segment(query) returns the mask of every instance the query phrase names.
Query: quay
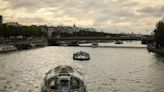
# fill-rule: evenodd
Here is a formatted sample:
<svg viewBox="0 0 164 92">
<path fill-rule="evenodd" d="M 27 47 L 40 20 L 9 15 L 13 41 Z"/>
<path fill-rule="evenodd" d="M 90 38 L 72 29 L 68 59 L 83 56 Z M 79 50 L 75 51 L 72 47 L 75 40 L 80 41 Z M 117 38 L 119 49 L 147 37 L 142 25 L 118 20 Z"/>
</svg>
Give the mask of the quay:
<svg viewBox="0 0 164 92">
<path fill-rule="evenodd" d="M 45 38 L 34 38 L 32 39 L 5 39 L 2 41 L 1 39 L 0 43 L 1 47 L 3 46 L 7 47 L 5 46 L 11 46 L 9 47 L 13 46 L 17 48 L 18 50 L 27 49 L 33 48 L 36 47 L 42 47 L 47 46 L 47 39 Z"/>
<path fill-rule="evenodd" d="M 144 47 L 131 46 L 99 46 L 95 48 L 126 48 L 130 49 L 130 48 L 134 49 L 132 48 L 137 49 L 145 49 L 147 47 L 142 46 Z M 93 47 L 91 46 L 78 46 L 81 47 Z"/>
<path fill-rule="evenodd" d="M 148 51 L 151 52 L 164 56 L 164 49 L 162 48 L 155 48 L 155 46 L 148 45 L 147 48 Z"/>
</svg>

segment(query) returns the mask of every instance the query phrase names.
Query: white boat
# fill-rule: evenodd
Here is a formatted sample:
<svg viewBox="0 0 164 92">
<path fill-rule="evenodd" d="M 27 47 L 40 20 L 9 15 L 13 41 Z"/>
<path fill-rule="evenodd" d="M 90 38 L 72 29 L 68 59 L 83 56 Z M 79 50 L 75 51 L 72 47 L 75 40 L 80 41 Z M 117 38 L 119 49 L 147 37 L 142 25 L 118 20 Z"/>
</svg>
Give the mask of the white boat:
<svg viewBox="0 0 164 92">
<path fill-rule="evenodd" d="M 8 52 L 17 50 L 17 48 L 15 46 L 11 45 L 1 45 L 0 48 L 0 52 Z"/>
<path fill-rule="evenodd" d="M 90 59 L 90 55 L 88 53 L 81 51 L 78 52 L 74 54 L 73 55 L 73 59 L 76 60 L 89 60 Z"/>
<path fill-rule="evenodd" d="M 92 47 L 94 48 L 98 47 L 98 43 L 94 42 L 93 44 L 92 42 Z"/>
<path fill-rule="evenodd" d="M 61 65 L 63 66 L 59 66 L 54 69 L 50 70 L 47 74 L 46 72 L 46 75 L 44 79 L 44 82 L 41 89 L 41 92 L 87 92 L 86 90 L 86 86 L 84 85 L 83 78 L 80 72 L 76 71 L 76 70 L 69 66 L 65 66 Z"/>
<path fill-rule="evenodd" d="M 119 40 L 114 43 L 116 44 L 123 44 L 123 41 Z"/>
</svg>

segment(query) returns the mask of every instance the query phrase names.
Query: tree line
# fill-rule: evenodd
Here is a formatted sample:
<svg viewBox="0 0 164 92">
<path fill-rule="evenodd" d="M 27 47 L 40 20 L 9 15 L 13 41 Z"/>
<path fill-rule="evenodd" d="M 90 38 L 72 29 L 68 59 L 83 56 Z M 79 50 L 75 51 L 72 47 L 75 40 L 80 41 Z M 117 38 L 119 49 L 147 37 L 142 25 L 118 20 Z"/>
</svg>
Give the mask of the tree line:
<svg viewBox="0 0 164 92">
<path fill-rule="evenodd" d="M 14 26 L 5 24 L 1 24 L 0 27 L 0 37 L 9 38 L 11 36 L 16 36 L 31 37 L 37 37 L 46 36 L 46 33 L 40 30 L 42 29 L 38 26 L 33 25 L 31 26 Z"/>
<path fill-rule="evenodd" d="M 164 20 L 159 21 L 156 25 L 156 27 L 154 31 L 154 38 L 156 39 L 154 39 L 156 47 L 157 48 L 159 48 L 164 47 Z"/>
</svg>

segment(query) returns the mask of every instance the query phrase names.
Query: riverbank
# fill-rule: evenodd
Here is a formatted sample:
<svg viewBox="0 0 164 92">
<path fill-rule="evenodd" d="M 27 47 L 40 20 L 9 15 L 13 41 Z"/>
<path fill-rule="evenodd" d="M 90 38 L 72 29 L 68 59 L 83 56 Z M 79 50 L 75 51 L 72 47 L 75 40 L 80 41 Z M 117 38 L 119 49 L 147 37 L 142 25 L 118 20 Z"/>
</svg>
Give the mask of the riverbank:
<svg viewBox="0 0 164 92">
<path fill-rule="evenodd" d="M 163 55 L 164 57 L 164 49 L 159 49 L 155 48 L 155 46 L 148 45 L 147 48 L 148 51 L 151 52 L 161 55 Z"/>
<path fill-rule="evenodd" d="M 7 52 L 16 51 L 17 49 L 18 48 L 13 45 L 0 45 L 0 53 Z"/>
<path fill-rule="evenodd" d="M 28 50 L 37 48 L 46 47 L 44 46 L 36 46 L 32 44 L 33 45 L 24 45 L 20 46 L 8 45 L 0 45 L 0 53 L 15 52 L 13 51 L 24 50 Z M 47 46 L 47 45 L 46 44 L 46 46 Z"/>
<path fill-rule="evenodd" d="M 134 41 L 132 42 L 124 41 L 123 44 L 115 44 L 115 42 L 105 43 L 98 43 L 98 46 L 96 47 L 101 48 L 145 48 L 148 46 L 141 44 L 141 41 Z M 90 43 L 86 44 L 79 44 L 79 47 L 92 47 L 92 44 Z"/>
<path fill-rule="evenodd" d="M 19 50 L 25 50 L 29 49 L 36 48 L 44 47 L 48 45 L 47 39 L 45 38 L 34 38 L 32 39 L 8 39 L 3 41 L 3 43 L 0 43 L 0 52 L 7 52 Z"/>
</svg>

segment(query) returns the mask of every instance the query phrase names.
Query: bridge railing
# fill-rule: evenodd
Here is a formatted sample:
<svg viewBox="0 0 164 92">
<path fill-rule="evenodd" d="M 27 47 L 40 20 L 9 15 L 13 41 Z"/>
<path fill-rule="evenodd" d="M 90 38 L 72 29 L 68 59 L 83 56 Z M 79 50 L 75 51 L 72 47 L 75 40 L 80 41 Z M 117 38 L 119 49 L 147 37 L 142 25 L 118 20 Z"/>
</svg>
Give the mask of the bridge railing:
<svg viewBox="0 0 164 92">
<path fill-rule="evenodd" d="M 56 37 L 54 38 L 48 38 L 48 40 L 54 40 L 58 41 L 65 40 L 77 40 L 75 41 L 84 40 L 141 40 L 141 37 Z"/>
</svg>

